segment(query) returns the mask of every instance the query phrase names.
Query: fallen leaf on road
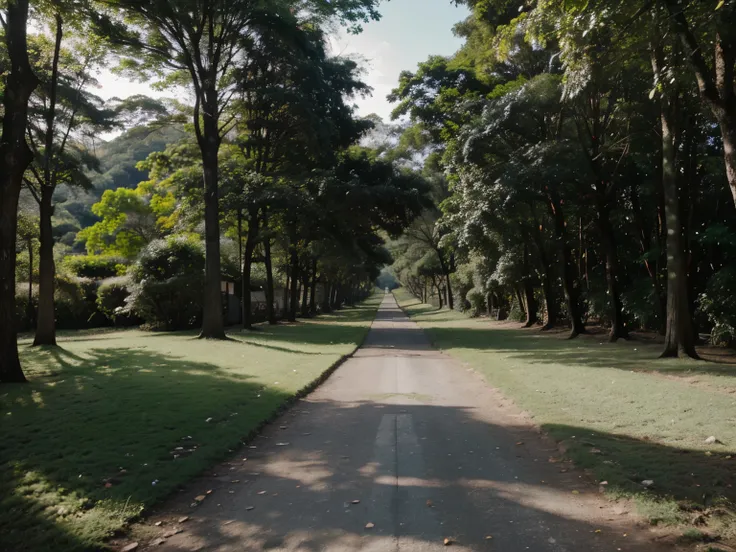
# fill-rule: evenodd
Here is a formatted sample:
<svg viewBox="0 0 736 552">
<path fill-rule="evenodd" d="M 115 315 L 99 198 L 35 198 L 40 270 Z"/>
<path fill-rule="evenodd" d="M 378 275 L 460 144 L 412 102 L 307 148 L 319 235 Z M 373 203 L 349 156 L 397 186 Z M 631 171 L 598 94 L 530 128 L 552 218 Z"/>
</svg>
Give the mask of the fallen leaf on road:
<svg viewBox="0 0 736 552">
<path fill-rule="evenodd" d="M 254 507 L 253 506 L 249 506 L 245 508 L 247 510 L 245 511 L 250 511 L 254 509 Z"/>
<path fill-rule="evenodd" d="M 358 499 L 356 499 L 352 501 L 352 504 L 359 504 L 360 502 L 360 500 Z"/>
<path fill-rule="evenodd" d="M 449 538 L 445 538 L 443 542 L 445 546 L 449 546 L 453 544 L 453 540 Z"/>
<path fill-rule="evenodd" d="M 580 494 L 578 490 L 574 490 L 573 489 L 572 494 Z"/>
<path fill-rule="evenodd" d="M 282 442 L 280 443 L 276 443 L 276 446 L 287 446 L 290 444 L 287 442 Z"/>
<path fill-rule="evenodd" d="M 213 491 L 211 490 L 207 490 L 209 491 L 206 491 L 207 496 L 208 495 L 212 494 Z"/>
<path fill-rule="evenodd" d="M 175 535 L 184 532 L 182 531 L 184 530 L 176 528 L 178 529 L 173 529 L 164 533 L 162 538 L 169 538 Z"/>
<path fill-rule="evenodd" d="M 488 535 L 484 538 L 487 540 L 491 540 L 493 537 L 490 535 Z"/>
<path fill-rule="evenodd" d="M 178 519 L 178 523 L 183 523 L 189 520 L 189 517 L 187 516 L 185 516 Z"/>
<path fill-rule="evenodd" d="M 264 495 L 268 492 L 264 490 L 265 491 L 260 491 L 256 494 L 260 495 Z"/>
<path fill-rule="evenodd" d="M 153 524 L 156 526 L 160 526 L 162 525 L 162 521 L 158 521 Z"/>
<path fill-rule="evenodd" d="M 522 445 L 525 443 L 522 441 L 520 441 L 515 444 L 518 446 Z"/>
<path fill-rule="evenodd" d="M 602 532 L 600 529 L 597 529 L 593 532 L 597 534 L 598 534 Z"/>
<path fill-rule="evenodd" d="M 240 480 L 239 479 L 235 479 L 231 481 L 231 483 L 236 484 L 240 482 Z"/>
<path fill-rule="evenodd" d="M 375 527 L 375 524 L 371 522 L 370 522 L 365 525 L 366 530 L 367 529 L 371 529 Z"/>
<path fill-rule="evenodd" d="M 199 495 L 194 498 L 195 502 L 201 502 L 205 500 L 206 499 L 206 495 Z"/>
</svg>

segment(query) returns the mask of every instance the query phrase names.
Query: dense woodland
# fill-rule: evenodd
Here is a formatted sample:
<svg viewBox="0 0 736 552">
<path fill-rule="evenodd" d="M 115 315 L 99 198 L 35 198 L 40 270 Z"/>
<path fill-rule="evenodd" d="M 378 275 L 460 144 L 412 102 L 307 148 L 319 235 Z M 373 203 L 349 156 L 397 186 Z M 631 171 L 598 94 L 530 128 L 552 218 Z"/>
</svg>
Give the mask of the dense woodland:
<svg viewBox="0 0 736 552">
<path fill-rule="evenodd" d="M 431 57 L 412 72 L 404 72 L 390 98 L 396 103 L 394 119 L 409 118 L 399 146 L 424 154 L 423 173 L 433 185 L 434 209 L 426 210 L 393 245 L 394 271 L 405 286 L 421 299 L 503 319 L 510 317 L 546 329 L 567 322 L 574 338 L 593 324 L 607 326 L 612 342 L 640 329 L 661 332 L 665 339 L 663 356 L 696 355 L 695 345 L 706 339 L 732 345 L 736 339 L 736 259 L 736 102 L 734 72 L 736 57 L 736 1 L 542 0 L 524 2 L 466 0 L 473 14 L 454 29 L 466 42 L 453 58 Z"/>
<path fill-rule="evenodd" d="M 614 341 L 642 328 L 665 334 L 664 356 L 697 355 L 695 346 L 704 339 L 731 345 L 736 341 L 736 212 L 736 3 L 732 0 L 462 0 L 472 14 L 454 28 L 465 44 L 452 58 L 434 56 L 403 74 L 391 96 L 394 123 L 356 116 L 353 99 L 370 91 L 355 60 L 330 55 L 325 36 L 340 26 L 359 33 L 363 24 L 380 17 L 378 0 L 179 1 L 3 0 L 0 4 L 0 81 L 2 128 L 0 164 L 0 382 L 24 381 L 17 350 L 17 331 L 33 330 L 36 345 L 55 346 L 57 329 L 142 323 L 153 329 L 201 328 L 201 338 L 225 338 L 224 289 L 235 283 L 243 327 L 250 328 L 261 316 L 270 323 L 331 310 L 366 295 L 384 265 L 422 301 L 548 329 L 567 322 L 574 338 L 592 324 L 607 326 Z M 140 96 L 104 101 L 95 94 L 97 73 L 110 68 L 172 93 L 168 100 Z M 252 291 L 263 290 L 265 312 L 253 308 Z M 100 135 L 120 134 L 106 143 Z"/>
<path fill-rule="evenodd" d="M 234 287 L 244 328 L 251 328 L 258 316 L 273 324 L 351 304 L 371 291 L 381 268 L 391 261 L 384 240 L 396 236 L 429 205 L 424 179 L 360 144 L 375 122 L 355 116 L 353 98 L 370 92 L 355 61 L 328 53 L 325 33 L 341 27 L 360 33 L 361 24 L 379 17 L 376 0 L 353 0 L 169 2 L 162 3 L 10 0 L 0 3 L 3 38 L 0 66 L 3 105 L 0 180 L 0 382 L 24 381 L 17 349 L 17 331 L 34 330 L 34 345 L 56 346 L 56 329 L 141 323 L 152 329 L 201 328 L 201 338 L 224 339 Z M 140 96 L 104 101 L 95 94 L 98 71 L 108 69 L 145 80 L 177 99 L 161 100 Z M 251 304 L 254 290 L 264 294 L 263 310 Z M 107 143 L 99 135 L 123 132 Z"/>
</svg>

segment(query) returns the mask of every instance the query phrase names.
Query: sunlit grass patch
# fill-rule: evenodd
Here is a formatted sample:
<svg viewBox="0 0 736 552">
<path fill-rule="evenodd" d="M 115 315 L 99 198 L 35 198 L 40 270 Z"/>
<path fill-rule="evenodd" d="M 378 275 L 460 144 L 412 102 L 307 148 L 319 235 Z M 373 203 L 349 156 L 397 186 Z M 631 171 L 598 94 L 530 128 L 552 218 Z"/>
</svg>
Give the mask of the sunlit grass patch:
<svg viewBox="0 0 736 552">
<path fill-rule="evenodd" d="M 63 333 L 58 348 L 31 348 L 28 341 L 21 342 L 21 353 L 29 385 L 0 386 L 0 550 L 98 550 L 107 536 L 239 446 L 250 433 L 363 340 L 382 297 L 377 295 L 358 307 L 292 325 L 264 326 L 253 332 L 231 331 L 231 340 L 223 342 L 196 339 L 196 332 L 152 333 L 138 331 Z"/>
</svg>

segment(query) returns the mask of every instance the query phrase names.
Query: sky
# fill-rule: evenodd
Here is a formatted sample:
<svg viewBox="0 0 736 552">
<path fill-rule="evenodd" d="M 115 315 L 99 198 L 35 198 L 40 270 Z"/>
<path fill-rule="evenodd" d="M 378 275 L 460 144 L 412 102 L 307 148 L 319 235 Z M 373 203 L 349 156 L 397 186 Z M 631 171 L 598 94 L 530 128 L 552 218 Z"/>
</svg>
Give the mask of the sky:
<svg viewBox="0 0 736 552">
<path fill-rule="evenodd" d="M 415 70 L 418 63 L 433 55 L 452 55 L 461 45 L 462 41 L 452 34 L 453 25 L 467 16 L 467 8 L 454 6 L 450 0 L 391 0 L 381 5 L 382 17 L 380 21 L 366 24 L 362 33 L 356 36 L 342 33 L 332 36 L 330 42 L 333 54 L 359 57 L 364 68 L 363 81 L 373 88 L 372 97 L 355 99 L 358 109 L 358 115 L 364 116 L 375 113 L 388 122 L 392 107 L 385 98 L 396 85 L 400 72 L 404 70 Z M 105 72 L 99 78 L 101 87 L 97 92 L 103 98 L 117 97 L 122 98 L 135 94 L 162 95 L 151 91 L 147 84 L 128 81 Z"/>
</svg>

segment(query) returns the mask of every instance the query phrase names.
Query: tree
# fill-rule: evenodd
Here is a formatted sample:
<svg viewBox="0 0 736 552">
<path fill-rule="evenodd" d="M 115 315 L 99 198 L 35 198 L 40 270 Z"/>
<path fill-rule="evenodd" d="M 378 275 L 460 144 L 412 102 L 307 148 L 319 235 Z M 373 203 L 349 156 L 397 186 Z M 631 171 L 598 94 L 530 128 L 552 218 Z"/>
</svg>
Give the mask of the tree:
<svg viewBox="0 0 736 552">
<path fill-rule="evenodd" d="M 35 316 L 33 296 L 34 252 L 38 249 L 39 235 L 39 226 L 37 217 L 34 217 L 21 211 L 18 215 L 17 237 L 19 247 L 23 249 L 27 252 L 28 260 L 28 266 L 27 277 L 28 285 L 27 308 L 26 316 L 30 324 L 34 323 Z"/>
<path fill-rule="evenodd" d="M 2 133 L 0 137 L 0 382 L 26 382 L 18 355 L 15 319 L 15 251 L 18 201 L 25 171 L 32 160 L 32 153 L 26 142 L 26 133 L 28 122 L 28 101 L 38 82 L 29 63 L 27 41 L 28 0 L 7 0 L 0 17 L 9 63 L 3 94 Z"/>
<path fill-rule="evenodd" d="M 220 250 L 218 166 L 218 153 L 223 137 L 232 127 L 232 117 L 221 120 L 235 92 L 234 66 L 243 58 L 247 44 L 258 40 L 259 30 L 277 28 L 288 34 L 296 28 L 294 16 L 289 10 L 292 6 L 285 2 L 272 3 L 266 12 L 262 3 L 251 0 L 218 0 L 202 3 L 180 0 L 168 2 L 142 3 L 136 0 L 115 0 L 108 3 L 111 10 L 118 9 L 128 17 L 110 15 L 96 19 L 99 29 L 115 43 L 132 48 L 145 60 L 145 68 L 168 72 L 167 83 L 189 83 L 194 93 L 195 101 L 193 121 L 198 144 L 201 151 L 204 187 L 206 266 L 204 309 L 201 338 L 225 338 L 220 295 Z M 378 0 L 339 0 L 335 2 L 314 0 L 301 6 L 318 20 L 335 14 L 359 27 L 360 21 L 379 17 L 375 8 Z"/>
<path fill-rule="evenodd" d="M 698 358 L 695 348 L 695 337 L 688 300 L 688 281 L 687 258 L 681 216 L 683 199 L 677 176 L 677 127 L 681 102 L 677 75 L 677 47 L 668 46 L 659 36 L 654 36 L 651 45 L 651 62 L 655 85 L 655 89 L 659 94 L 662 147 L 662 183 L 667 234 L 666 242 L 667 258 L 667 297 L 665 342 L 662 357 L 676 357 L 682 354 L 694 358 Z"/>
<path fill-rule="evenodd" d="M 104 107 L 103 102 L 88 91 L 89 86 L 96 84 L 91 72 L 103 63 L 106 53 L 99 41 L 86 41 L 78 36 L 69 35 L 69 29 L 65 28 L 65 18 L 73 20 L 69 27 L 76 27 L 76 33 L 84 33 L 84 28 L 74 24 L 74 15 L 67 13 L 72 7 L 58 3 L 53 10 L 52 41 L 42 35 L 34 37 L 33 45 L 35 71 L 41 83 L 31 99 L 29 141 L 35 159 L 23 179 L 40 207 L 40 249 L 38 317 L 34 345 L 56 345 L 54 301 L 55 271 L 53 253 L 54 239 L 52 230 L 53 196 L 59 184 L 90 186 L 84 169 L 96 168 L 97 160 L 79 140 L 86 136 L 94 136 L 95 132 L 109 130 L 114 126 L 115 113 Z"/>
<path fill-rule="evenodd" d="M 681 40 L 686 55 L 696 79 L 702 101 L 712 112 L 720 128 L 723 145 L 723 153 L 727 178 L 735 204 L 736 202 L 736 81 L 735 77 L 736 55 L 736 2 L 728 0 L 718 2 L 714 9 L 711 4 L 694 0 L 661 0 L 669 13 L 672 27 Z M 713 48 L 713 60 L 712 65 L 707 62 L 704 53 L 709 46 Z"/>
</svg>

